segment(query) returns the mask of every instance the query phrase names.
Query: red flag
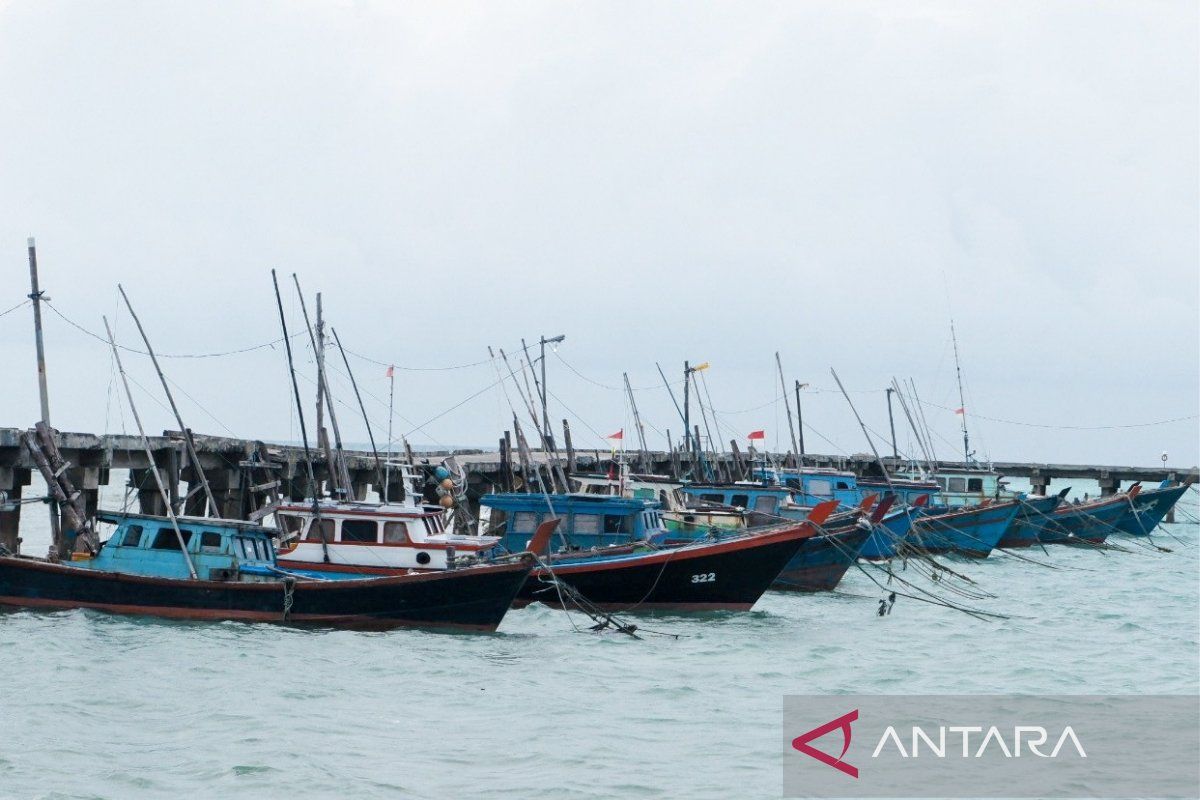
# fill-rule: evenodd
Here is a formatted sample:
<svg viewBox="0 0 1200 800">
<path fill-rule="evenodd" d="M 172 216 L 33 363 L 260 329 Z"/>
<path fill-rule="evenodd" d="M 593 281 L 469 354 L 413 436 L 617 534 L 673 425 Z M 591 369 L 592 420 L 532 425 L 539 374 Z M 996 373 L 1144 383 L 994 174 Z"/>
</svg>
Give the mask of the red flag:
<svg viewBox="0 0 1200 800">
<path fill-rule="evenodd" d="M 748 440 L 765 440 L 765 430 L 757 430 L 749 433 L 747 437 Z"/>
<path fill-rule="evenodd" d="M 610 436 L 605 437 L 606 439 L 615 440 L 623 440 L 623 428 Z"/>
<path fill-rule="evenodd" d="M 394 366 L 389 366 L 386 372 L 386 377 L 391 378 L 394 376 Z"/>
<path fill-rule="evenodd" d="M 954 411 L 955 414 L 960 415 L 965 415 L 965 408 L 959 408 Z"/>
</svg>

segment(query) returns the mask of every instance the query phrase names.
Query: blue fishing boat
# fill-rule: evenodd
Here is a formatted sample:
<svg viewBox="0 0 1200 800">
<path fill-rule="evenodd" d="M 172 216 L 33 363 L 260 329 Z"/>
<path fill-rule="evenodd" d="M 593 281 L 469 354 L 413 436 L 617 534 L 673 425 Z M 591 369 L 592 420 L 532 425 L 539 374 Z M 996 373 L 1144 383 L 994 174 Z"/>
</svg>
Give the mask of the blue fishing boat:
<svg viewBox="0 0 1200 800">
<path fill-rule="evenodd" d="M 1020 508 L 1017 515 L 1009 529 L 1001 538 L 997 546 L 1001 548 L 1018 548 L 1032 546 L 1039 543 L 1041 533 L 1050 522 L 1052 513 L 1064 500 L 1066 489 L 1063 493 L 1047 496 L 1025 496 L 1020 499 Z"/>
<path fill-rule="evenodd" d="M 986 558 L 1008 530 L 1020 509 L 1020 503 L 1015 500 L 956 509 L 937 508 L 915 520 L 912 531 L 905 543 L 911 543 L 923 551 L 931 554 L 954 553 L 975 558 Z"/>
<path fill-rule="evenodd" d="M 1083 501 L 1064 502 L 1055 509 L 1039 537 L 1043 543 L 1080 544 L 1101 544 L 1132 511 L 1130 497 L 1138 495 L 1137 486 L 1129 492 Z"/>
<path fill-rule="evenodd" d="M 913 504 L 894 509 L 888 512 L 873 529 L 871 534 L 860 552 L 860 557 L 872 561 L 888 559 L 897 556 L 897 546 L 909 537 L 914 523 L 925 511 L 925 507 L 929 499 L 929 495 L 922 495 L 915 499 Z"/>
<path fill-rule="evenodd" d="M 0 557 L 0 605 L 56 609 L 86 608 L 118 613 L 201 620 L 232 620 L 363 628 L 444 627 L 493 632 L 530 572 L 531 560 L 527 558 L 506 563 L 433 573 L 367 578 L 353 573 L 313 575 L 281 569 L 276 562 L 272 540 L 265 529 L 249 523 L 209 518 L 172 518 L 126 513 L 99 513 L 97 520 L 117 526 L 95 555 L 77 553 L 72 561 L 63 563 L 25 557 Z"/>
<path fill-rule="evenodd" d="M 1133 498 L 1131 511 L 1115 525 L 1120 531 L 1139 536 L 1148 535 L 1154 531 L 1187 490 L 1187 484 L 1172 486 L 1170 481 L 1163 481 L 1158 488 L 1148 490 L 1143 489 Z"/>
</svg>

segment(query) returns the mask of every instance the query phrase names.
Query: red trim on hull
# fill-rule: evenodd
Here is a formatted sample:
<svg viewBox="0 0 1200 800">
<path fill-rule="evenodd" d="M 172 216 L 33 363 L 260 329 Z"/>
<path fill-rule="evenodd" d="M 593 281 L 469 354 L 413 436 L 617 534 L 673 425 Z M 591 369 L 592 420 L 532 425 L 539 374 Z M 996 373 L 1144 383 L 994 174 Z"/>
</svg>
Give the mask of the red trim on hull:
<svg viewBox="0 0 1200 800">
<path fill-rule="evenodd" d="M 334 625 L 340 628 L 353 628 L 375 630 L 398 628 L 443 628 L 494 633 L 498 625 L 477 625 L 431 621 L 398 620 L 361 616 L 295 614 L 284 620 L 280 614 L 274 613 L 228 610 L 220 610 L 96 603 L 52 599 L 0 596 L 0 606 L 61 610 L 87 609 L 125 615 L 150 616 L 179 620 L 263 622 L 291 625 L 295 624 Z"/>
<path fill-rule="evenodd" d="M 595 572 L 613 569 L 623 569 L 635 564 L 642 565 L 682 561 L 699 558 L 772 544 L 807 538 L 815 534 L 817 529 L 805 522 L 795 526 L 769 533 L 750 534 L 736 539 L 705 545 L 694 544 L 681 548 L 628 556 L 606 563 L 603 554 L 598 554 L 593 561 L 582 560 L 577 563 L 565 564 L 550 564 L 555 575 L 565 576 L 579 572 Z M 533 570 L 530 577 L 541 577 L 548 573 L 540 567 Z"/>
<path fill-rule="evenodd" d="M 682 602 L 644 602 L 637 605 L 636 611 L 650 610 L 656 611 L 694 612 L 729 611 L 745 612 L 752 609 L 754 603 L 704 603 Z M 618 613 L 629 613 L 631 610 L 628 603 L 592 603 L 594 607 L 604 611 Z M 540 600 L 520 600 L 513 603 L 511 608 L 523 608 L 535 602 L 540 602 L 552 608 L 561 609 L 563 605 L 555 601 L 548 601 Z"/>
</svg>

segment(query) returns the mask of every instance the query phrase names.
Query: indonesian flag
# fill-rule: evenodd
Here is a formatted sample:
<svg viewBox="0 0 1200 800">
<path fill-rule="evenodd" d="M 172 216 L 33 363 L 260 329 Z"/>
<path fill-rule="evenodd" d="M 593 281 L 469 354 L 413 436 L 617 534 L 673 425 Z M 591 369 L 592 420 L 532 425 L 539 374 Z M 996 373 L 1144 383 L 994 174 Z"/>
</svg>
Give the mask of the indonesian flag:
<svg viewBox="0 0 1200 800">
<path fill-rule="evenodd" d="M 755 440 L 765 440 L 765 430 L 757 430 L 749 433 L 747 439 L 752 441 Z"/>
<path fill-rule="evenodd" d="M 960 407 L 953 412 L 957 415 L 965 415 L 965 408 L 961 407 Z"/>
<path fill-rule="evenodd" d="M 616 432 L 604 438 L 611 440 L 623 440 L 623 432 L 624 434 L 623 428 Z"/>
<path fill-rule="evenodd" d="M 386 373 L 386 377 L 391 378 L 394 376 L 394 366 L 388 366 Z"/>
</svg>

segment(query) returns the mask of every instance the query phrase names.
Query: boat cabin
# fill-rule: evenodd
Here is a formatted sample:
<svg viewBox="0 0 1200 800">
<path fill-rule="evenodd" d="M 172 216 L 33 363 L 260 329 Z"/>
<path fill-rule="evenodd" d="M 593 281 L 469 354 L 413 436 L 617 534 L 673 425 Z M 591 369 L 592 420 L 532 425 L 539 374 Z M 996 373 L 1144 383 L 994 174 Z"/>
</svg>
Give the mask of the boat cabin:
<svg viewBox="0 0 1200 800">
<path fill-rule="evenodd" d="M 366 572 L 379 571 L 385 573 L 400 570 L 442 570 L 452 568 L 461 557 L 475 555 L 494 547 L 498 541 L 495 537 L 463 536 L 447 530 L 447 516 L 443 508 L 410 502 L 387 504 L 322 500 L 318 505 L 318 515 L 311 502 L 281 504 L 275 511 L 276 522 L 286 533 L 279 555 L 280 563 L 289 568 L 335 570 L 350 567 Z"/>
<path fill-rule="evenodd" d="M 1009 499 L 1017 497 L 1017 493 L 1009 491 L 999 472 L 982 469 L 969 469 L 953 470 L 941 469 L 934 478 L 938 487 L 936 500 L 941 504 L 953 508 L 976 505 L 987 499 Z M 913 473 L 900 476 L 906 478 L 913 478 Z"/>
<path fill-rule="evenodd" d="M 251 523 L 200 517 L 176 517 L 186 550 L 200 580 L 277 580 L 275 553 L 269 530 Z M 93 569 L 157 577 L 188 579 L 190 575 L 179 539 L 169 517 L 119 512 L 99 512 L 96 517 L 98 522 L 116 525 L 115 529 L 94 557 L 77 559 L 73 565 Z"/>
<path fill-rule="evenodd" d="M 744 482 L 731 484 L 690 484 L 682 486 L 679 491 L 683 494 L 689 508 L 695 507 L 696 503 L 721 505 L 739 511 L 746 527 L 778 524 L 784 517 L 783 510 L 792 504 L 792 490 L 784 487 Z"/>
<path fill-rule="evenodd" d="M 657 502 L 621 497 L 586 494 L 551 494 L 500 493 L 485 495 L 480 502 L 482 506 L 490 510 L 489 531 L 499 535 L 501 547 L 510 553 L 523 552 L 539 524 L 554 516 L 562 520 L 551 542 L 551 552 L 567 552 L 606 547 L 651 539 L 662 535 L 665 531 Z"/>
</svg>

